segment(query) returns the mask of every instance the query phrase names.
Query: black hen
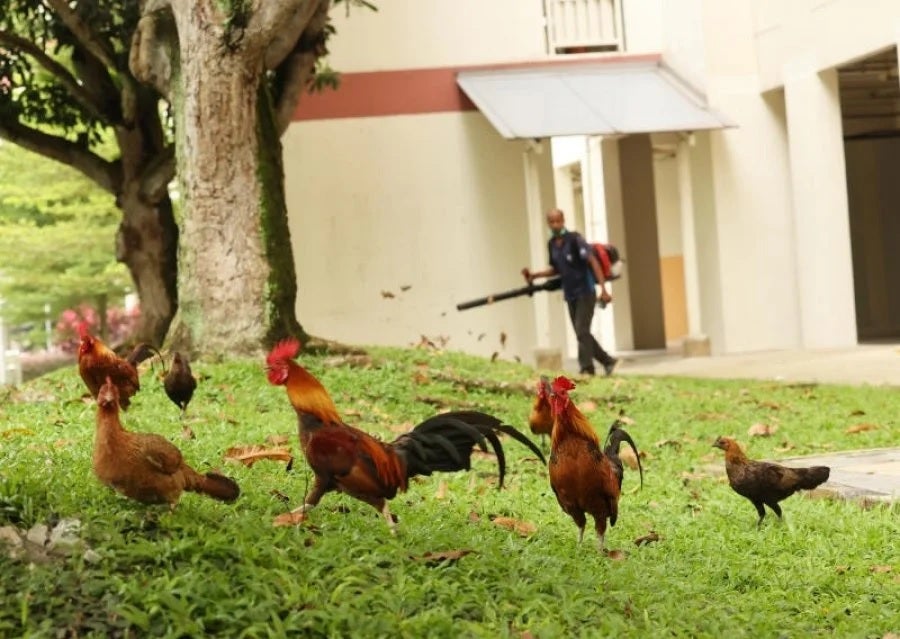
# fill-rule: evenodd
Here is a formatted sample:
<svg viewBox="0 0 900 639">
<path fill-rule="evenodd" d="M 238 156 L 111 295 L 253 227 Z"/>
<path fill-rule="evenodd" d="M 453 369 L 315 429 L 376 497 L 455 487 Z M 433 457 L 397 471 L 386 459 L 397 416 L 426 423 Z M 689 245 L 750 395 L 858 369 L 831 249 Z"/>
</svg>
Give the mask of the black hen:
<svg viewBox="0 0 900 639">
<path fill-rule="evenodd" d="M 170 400 L 180 408 L 182 418 L 192 398 L 197 386 L 197 380 L 193 375 L 187 357 L 175 351 L 171 367 L 164 378 L 164 389 Z"/>
</svg>

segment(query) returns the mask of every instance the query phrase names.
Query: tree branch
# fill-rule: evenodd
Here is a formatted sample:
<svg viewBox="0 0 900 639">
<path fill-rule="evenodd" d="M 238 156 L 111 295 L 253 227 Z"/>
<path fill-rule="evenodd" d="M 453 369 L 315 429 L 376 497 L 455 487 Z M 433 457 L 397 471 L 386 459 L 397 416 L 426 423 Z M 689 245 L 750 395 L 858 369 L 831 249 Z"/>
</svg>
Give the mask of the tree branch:
<svg viewBox="0 0 900 639">
<path fill-rule="evenodd" d="M 103 41 L 83 19 L 71 8 L 68 0 L 45 0 L 50 7 L 55 11 L 68 29 L 88 52 L 95 57 L 108 68 L 118 69 L 115 59 L 114 50 L 110 43 Z"/>
<path fill-rule="evenodd" d="M 329 23 L 330 1 L 321 2 L 296 43 L 293 51 L 277 68 L 279 92 L 276 96 L 275 114 L 278 133 L 282 135 L 289 126 L 300 97 L 310 86 L 315 73 L 315 63 L 321 57 L 327 54 L 326 43 L 327 37 L 326 28 Z"/>
<path fill-rule="evenodd" d="M 315 63 L 318 56 L 313 52 L 295 52 L 284 61 L 278 71 L 279 79 L 282 83 L 281 91 L 276 100 L 275 109 L 275 123 L 279 137 L 284 134 L 291 123 L 300 97 L 308 88 L 315 74 Z"/>
<path fill-rule="evenodd" d="M 253 33 L 266 45 L 265 68 L 270 70 L 276 68 L 294 49 L 298 40 L 307 27 L 310 21 L 317 12 L 323 11 L 327 14 L 331 0 L 283 0 L 279 2 L 263 2 L 254 14 L 248 27 L 248 33 Z"/>
<path fill-rule="evenodd" d="M 133 35 L 129 56 L 129 68 L 136 79 L 152 86 L 162 95 L 168 99 L 170 94 L 172 71 L 172 50 L 177 39 L 177 32 L 172 15 L 161 10 L 145 13 L 139 20 Z M 147 2 L 145 9 L 160 3 Z"/>
<path fill-rule="evenodd" d="M 105 110 L 96 96 L 85 88 L 67 68 L 49 56 L 39 47 L 31 41 L 6 31 L 0 31 L 0 43 L 12 49 L 17 50 L 34 58 L 37 63 L 57 79 L 75 100 L 91 113 L 109 124 L 114 123 L 114 115 Z"/>
<path fill-rule="evenodd" d="M 21 124 L 15 121 L 0 120 L 0 137 L 31 151 L 77 169 L 108 192 L 115 194 L 119 191 L 122 178 L 119 163 L 107 161 L 76 143 Z"/>
<path fill-rule="evenodd" d="M 176 174 L 176 163 L 174 147 L 170 145 L 154 158 L 144 170 L 140 178 L 140 196 L 146 201 L 152 204 L 158 203 L 168 193 L 167 186 L 173 180 Z"/>
</svg>

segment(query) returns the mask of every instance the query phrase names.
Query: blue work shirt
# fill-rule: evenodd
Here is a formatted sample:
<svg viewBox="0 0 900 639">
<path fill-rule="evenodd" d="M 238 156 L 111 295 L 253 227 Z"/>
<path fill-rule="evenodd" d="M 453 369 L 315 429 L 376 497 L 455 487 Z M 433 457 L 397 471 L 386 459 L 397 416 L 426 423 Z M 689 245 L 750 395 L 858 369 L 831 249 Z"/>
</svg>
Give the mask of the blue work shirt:
<svg viewBox="0 0 900 639">
<path fill-rule="evenodd" d="M 557 238 L 551 238 L 548 243 L 549 262 L 560 276 L 564 297 L 568 302 L 588 294 L 595 295 L 595 278 L 588 262 L 588 257 L 592 249 L 578 232 L 568 231 L 561 236 L 562 241 L 557 247 Z"/>
</svg>

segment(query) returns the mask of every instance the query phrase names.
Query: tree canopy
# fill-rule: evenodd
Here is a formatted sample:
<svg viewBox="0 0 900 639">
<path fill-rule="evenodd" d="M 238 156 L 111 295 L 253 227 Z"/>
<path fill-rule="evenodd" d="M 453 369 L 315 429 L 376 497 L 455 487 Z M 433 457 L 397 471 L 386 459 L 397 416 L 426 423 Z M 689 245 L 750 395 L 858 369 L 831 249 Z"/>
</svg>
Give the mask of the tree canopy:
<svg viewBox="0 0 900 639">
<path fill-rule="evenodd" d="M 130 290 L 131 282 L 126 268 L 114 260 L 113 239 L 120 215 L 111 196 L 78 172 L 8 143 L 0 142 L 0 254 L 3 258 L 0 268 L 0 296 L 5 300 L 4 315 L 9 322 L 18 323 L 43 320 L 45 304 L 50 304 L 52 317 L 56 317 L 63 309 L 86 303 L 99 307 L 118 301 Z"/>
</svg>

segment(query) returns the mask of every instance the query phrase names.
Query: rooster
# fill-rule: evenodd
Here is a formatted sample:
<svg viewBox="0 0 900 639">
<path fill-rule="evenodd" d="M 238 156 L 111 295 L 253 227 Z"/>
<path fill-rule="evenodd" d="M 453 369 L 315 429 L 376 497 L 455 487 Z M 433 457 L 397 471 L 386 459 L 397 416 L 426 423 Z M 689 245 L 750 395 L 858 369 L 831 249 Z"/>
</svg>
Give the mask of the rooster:
<svg viewBox="0 0 900 639">
<path fill-rule="evenodd" d="M 598 541 L 598 548 L 603 552 L 607 520 L 612 527 L 617 521 L 622 468 L 616 453 L 615 461 L 601 449 L 599 438 L 588 420 L 572 402 L 568 393 L 576 385 L 569 379 L 561 375 L 552 383 L 549 395 L 554 419 L 551 438 L 551 452 L 549 466 L 550 484 L 563 511 L 573 519 L 579 530 L 578 542 L 582 541 L 588 513 L 593 517 Z M 619 437 L 625 439 L 624 435 L 611 431 L 610 440 L 617 454 Z"/>
<path fill-rule="evenodd" d="M 176 351 L 173 356 L 172 364 L 163 381 L 165 393 L 172 402 L 181 409 L 181 417 L 183 418 L 187 407 L 197 386 L 197 381 L 192 373 L 187 356 Z"/>
<path fill-rule="evenodd" d="M 125 431 L 119 419 L 119 391 L 112 379 L 108 376 L 98 392 L 97 403 L 96 432 L 92 460 L 94 473 L 102 483 L 132 499 L 145 504 L 169 504 L 173 510 L 184 490 L 203 493 L 215 499 L 226 502 L 234 502 L 240 494 L 239 486 L 231 479 L 216 473 L 200 474 L 185 463 L 179 449 L 160 435 Z"/>
<path fill-rule="evenodd" d="M 120 357 L 99 339 L 89 333 L 86 323 L 79 324 L 80 341 L 78 353 L 78 372 L 95 400 L 98 396 L 98 392 L 106 379 L 110 378 L 119 391 L 119 402 L 122 409 L 127 410 L 130 404 L 130 399 L 140 388 L 137 365 L 152 354 L 155 350 L 152 346 L 142 343 L 137 345 L 125 359 Z"/>
<path fill-rule="evenodd" d="M 830 474 L 830 468 L 825 466 L 817 466 L 806 468 L 790 468 L 775 463 L 750 460 L 735 440 L 727 437 L 718 437 L 712 445 L 724 451 L 726 470 L 730 486 L 735 492 L 751 501 L 759 516 L 757 527 L 760 527 L 765 516 L 764 505 L 768 507 L 782 520 L 782 513 L 779 503 L 799 490 L 810 490 L 827 481 Z"/>
<path fill-rule="evenodd" d="M 640 475 L 641 487 L 643 483 L 643 472 L 639 454 L 636 445 L 630 436 L 622 427 L 622 422 L 617 418 L 610 427 L 604 445 L 603 452 L 610 460 L 620 488 L 623 480 L 624 468 L 619 455 L 620 446 L 623 441 L 629 444 L 635 455 Z M 544 435 L 552 433 L 554 420 L 550 402 L 552 392 L 549 380 L 546 376 L 541 376 L 532 408 L 529 418 L 529 425 L 532 433 Z"/>
<path fill-rule="evenodd" d="M 418 475 L 430 475 L 434 472 L 450 472 L 470 469 L 472 449 L 477 445 L 486 451 L 485 441 L 490 442 L 497 456 L 499 472 L 499 488 L 503 486 L 505 471 L 505 455 L 497 433 L 505 433 L 526 445 L 544 462 L 544 457 L 538 448 L 520 432 L 490 415 L 476 411 L 460 411 L 433 416 L 391 442 L 381 442 L 363 431 L 344 424 L 332 399 L 322 384 L 303 367 L 293 360 L 300 348 L 300 342 L 290 337 L 275 345 L 267 357 L 267 377 L 270 384 L 285 386 L 288 397 L 298 416 L 300 442 L 303 453 L 314 474 L 314 482 L 301 507 L 293 512 L 302 514 L 315 507 L 327 492 L 338 491 L 371 505 L 382 514 L 391 531 L 395 533 L 395 523 L 389 511 L 388 500 L 407 489 L 409 479 Z"/>
<path fill-rule="evenodd" d="M 541 376 L 537 386 L 537 390 L 529 417 L 529 425 L 530 429 L 533 434 L 542 436 L 551 434 L 553 425 L 553 417 L 550 402 L 550 384 L 547 376 Z"/>
</svg>

